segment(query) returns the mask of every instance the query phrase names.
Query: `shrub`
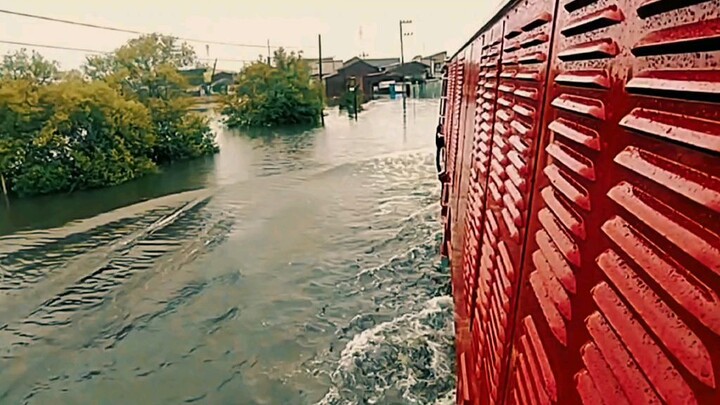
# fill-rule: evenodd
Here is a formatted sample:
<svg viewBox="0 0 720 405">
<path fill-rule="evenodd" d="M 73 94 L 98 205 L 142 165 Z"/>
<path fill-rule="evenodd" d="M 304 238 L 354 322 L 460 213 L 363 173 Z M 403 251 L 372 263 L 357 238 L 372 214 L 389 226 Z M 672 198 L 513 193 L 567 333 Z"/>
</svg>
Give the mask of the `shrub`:
<svg viewBox="0 0 720 405">
<path fill-rule="evenodd" d="M 288 54 L 282 49 L 278 49 L 274 56 L 274 66 L 259 61 L 252 64 L 241 71 L 236 81 L 236 93 L 222 98 L 222 112 L 226 118 L 227 125 L 231 127 L 249 126 L 254 127 L 263 127 L 305 124 L 317 125 L 320 121 L 320 115 L 323 109 L 323 101 L 321 89 L 318 83 L 311 81 L 309 67 L 301 57 L 293 53 Z"/>
<path fill-rule="evenodd" d="M 149 112 L 142 104 L 125 99 L 105 83 L 74 80 L 45 86 L 36 86 L 26 81 L 3 82 L 0 98 L 0 142 L 5 148 L 0 147 L 0 171 L 11 189 L 21 195 L 68 191 L 119 184 L 154 170 L 156 166 L 149 156 L 155 137 Z M 19 91 L 15 97 L 5 95 L 12 90 Z"/>
</svg>

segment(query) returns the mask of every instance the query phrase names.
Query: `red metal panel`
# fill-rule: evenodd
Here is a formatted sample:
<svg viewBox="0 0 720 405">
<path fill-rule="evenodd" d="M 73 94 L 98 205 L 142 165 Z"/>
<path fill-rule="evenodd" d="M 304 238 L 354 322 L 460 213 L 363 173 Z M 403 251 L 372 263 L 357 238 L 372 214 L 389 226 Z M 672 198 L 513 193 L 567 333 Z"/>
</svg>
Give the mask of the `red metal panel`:
<svg viewBox="0 0 720 405">
<path fill-rule="evenodd" d="M 474 336 L 478 341 L 477 358 L 481 393 L 479 404 L 502 403 L 510 374 L 508 370 L 517 300 L 524 243 L 532 194 L 533 175 L 539 141 L 545 81 L 547 72 L 555 2 L 542 0 L 521 1 L 510 9 L 504 19 L 504 31 L 500 48 L 501 60 L 495 118 L 492 128 L 492 141 L 489 147 L 489 166 L 484 217 L 487 229 L 482 238 L 478 290 L 476 302 L 479 316 L 472 323 Z"/>
<path fill-rule="evenodd" d="M 513 347 L 511 378 L 504 399 L 522 403 L 719 404 L 718 376 L 720 372 L 720 92 L 720 1 L 626 0 L 561 0 L 558 9 L 540 157 L 522 274 L 523 284 Z"/>
<path fill-rule="evenodd" d="M 458 149 L 462 152 L 458 154 L 454 179 L 454 193 L 457 197 L 451 210 L 456 218 L 465 218 L 468 205 L 468 192 L 472 169 L 472 162 L 471 155 L 465 152 L 472 149 L 474 137 L 472 132 L 476 107 L 476 93 L 482 44 L 480 39 L 472 43 L 465 55 L 464 85 L 462 92 L 462 104 L 458 143 Z M 452 242 L 451 269 L 453 276 L 453 289 L 456 319 L 456 330 L 460 331 L 463 336 L 458 336 L 456 347 L 457 354 L 463 362 L 464 366 L 459 372 L 458 377 L 464 392 L 475 397 L 476 393 L 472 353 L 470 348 L 468 299 L 472 296 L 472 290 L 468 290 L 463 253 L 464 236 L 467 230 L 465 221 L 455 221 L 452 233 Z"/>
<path fill-rule="evenodd" d="M 493 134 L 492 130 L 495 120 L 496 104 L 500 70 L 500 57 L 502 50 L 502 22 L 489 29 L 483 36 L 483 46 L 480 63 L 481 67 L 478 84 L 476 92 L 477 106 L 474 119 L 474 138 L 473 147 L 466 151 L 473 156 L 473 173 L 469 190 L 469 207 L 465 219 L 467 227 L 464 271 L 468 288 L 468 309 L 471 319 L 471 336 L 473 348 L 473 365 L 477 388 L 480 397 L 484 395 L 485 389 L 482 385 L 482 358 L 479 354 L 483 349 L 477 331 L 472 328 L 472 319 L 477 318 L 478 309 L 475 303 L 483 280 L 479 278 L 478 270 L 482 260 L 486 260 L 481 250 L 481 243 L 483 236 L 485 219 L 483 217 L 487 185 L 489 177 L 490 154 Z"/>
</svg>

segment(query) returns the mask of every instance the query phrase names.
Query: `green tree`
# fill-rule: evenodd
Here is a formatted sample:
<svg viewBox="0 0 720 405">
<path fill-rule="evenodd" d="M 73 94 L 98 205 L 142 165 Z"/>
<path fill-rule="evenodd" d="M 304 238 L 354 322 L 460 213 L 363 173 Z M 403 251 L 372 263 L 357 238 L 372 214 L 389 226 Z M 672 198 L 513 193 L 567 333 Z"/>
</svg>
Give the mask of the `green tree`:
<svg viewBox="0 0 720 405">
<path fill-rule="evenodd" d="M 154 98 L 170 99 L 180 96 L 188 86 L 186 79 L 178 72 L 179 69 L 195 65 L 197 61 L 194 49 L 184 42 L 180 43 L 175 37 L 158 34 L 149 34 L 131 40 L 111 54 L 105 55 L 97 55 L 89 57 L 83 67 L 85 74 L 91 78 L 103 80 L 122 90 L 124 94 L 135 97 L 144 102 Z"/>
<path fill-rule="evenodd" d="M 62 75 L 57 74 L 57 63 L 48 61 L 38 54 L 21 51 L 4 57 L 0 66 L 0 183 L 19 195 L 39 194 L 115 185 L 156 170 L 159 163 L 192 158 L 217 152 L 217 148 L 208 120 L 187 110 L 190 101 L 183 97 L 185 82 L 177 68 L 194 63 L 195 58 L 191 48 L 173 38 L 159 35 L 149 35 L 132 40 L 112 54 L 89 58 L 82 72 L 72 71 Z"/>
<path fill-rule="evenodd" d="M 157 34 L 148 34 L 132 40 L 111 54 L 89 57 L 83 68 L 86 75 L 97 80 L 102 80 L 122 92 L 125 96 L 143 103 L 150 111 L 157 140 L 150 156 L 155 162 L 160 163 L 197 157 L 217 152 L 217 147 L 207 119 L 189 111 L 190 102 L 183 99 L 188 83 L 185 77 L 179 73 L 179 69 L 199 64 L 194 51 L 187 43 L 180 42 L 174 37 Z"/>
<path fill-rule="evenodd" d="M 223 105 L 222 110 L 230 127 L 246 126 L 275 126 L 305 124 L 318 125 L 323 108 L 322 92 L 319 83 L 311 80 L 309 67 L 299 54 L 285 52 L 281 47 L 274 54 L 274 67 L 260 61 L 253 63 L 241 71 L 236 81 L 235 94 L 229 95 L 222 100 Z"/>
<path fill-rule="evenodd" d="M 0 79 L 11 80 L 25 80 L 39 84 L 48 84 L 54 80 L 58 72 L 58 63 L 54 61 L 49 61 L 34 50 L 29 55 L 26 49 L 22 49 L 11 53 L 4 55 L 0 67 Z"/>
<path fill-rule="evenodd" d="M 138 102 L 125 99 L 104 82 L 86 82 L 74 79 L 63 82 L 35 87 L 32 82 L 24 80 L 4 82 L 0 89 L 0 171 L 11 189 L 19 195 L 38 194 L 98 187 L 119 184 L 154 170 L 156 164 L 148 157 L 155 142 L 155 137 L 148 109 Z"/>
</svg>

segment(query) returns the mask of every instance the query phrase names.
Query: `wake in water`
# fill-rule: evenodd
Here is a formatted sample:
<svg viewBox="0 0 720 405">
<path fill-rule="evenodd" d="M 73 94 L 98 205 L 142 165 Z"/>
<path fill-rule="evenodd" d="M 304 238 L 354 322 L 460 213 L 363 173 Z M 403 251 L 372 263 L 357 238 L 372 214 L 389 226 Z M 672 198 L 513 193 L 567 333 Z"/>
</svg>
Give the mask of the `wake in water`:
<svg viewBox="0 0 720 405">
<path fill-rule="evenodd" d="M 0 403 L 85 403 L 90 399 L 106 403 L 140 402 L 163 403 L 195 402 L 232 403 L 243 397 L 246 404 L 443 404 L 454 397 L 453 313 L 448 270 L 439 260 L 438 189 L 430 153 L 406 153 L 341 164 L 330 170 L 299 171 L 263 179 L 250 185 L 232 185 L 158 198 L 54 229 L 19 233 L 0 238 L 0 304 Z M 117 387 L 126 387 L 119 397 Z"/>
<path fill-rule="evenodd" d="M 338 284 L 338 290 L 360 295 L 359 300 L 367 300 L 368 304 L 350 320 L 340 324 L 336 333 L 341 349 L 331 349 L 320 354 L 305 366 L 319 378 L 327 378 L 330 388 L 317 405 L 365 404 L 454 404 L 454 338 L 453 311 L 448 270 L 438 257 L 442 235 L 437 226 L 438 198 L 434 178 L 423 176 L 413 182 L 407 173 L 416 167 L 408 161 L 412 156 L 390 162 L 384 161 L 374 162 L 372 166 L 393 166 L 393 171 L 377 171 L 372 173 L 389 184 L 378 192 L 389 197 L 379 199 L 380 206 L 387 210 L 380 218 L 388 218 L 389 237 L 380 240 L 365 250 L 367 256 L 380 258 L 379 264 L 360 266 L 354 276 Z M 405 203 L 407 198 L 417 207 L 401 218 L 392 215 Z M 418 165 L 422 168 L 432 162 L 423 158 Z"/>
<path fill-rule="evenodd" d="M 341 351 L 337 369 L 332 372 L 331 379 L 334 385 L 318 405 L 357 403 L 408 403 L 427 404 L 442 401 L 454 388 L 453 369 L 453 349 L 452 299 L 449 295 L 428 300 L 419 312 L 406 314 L 387 322 L 381 323 L 356 335 Z"/>
</svg>

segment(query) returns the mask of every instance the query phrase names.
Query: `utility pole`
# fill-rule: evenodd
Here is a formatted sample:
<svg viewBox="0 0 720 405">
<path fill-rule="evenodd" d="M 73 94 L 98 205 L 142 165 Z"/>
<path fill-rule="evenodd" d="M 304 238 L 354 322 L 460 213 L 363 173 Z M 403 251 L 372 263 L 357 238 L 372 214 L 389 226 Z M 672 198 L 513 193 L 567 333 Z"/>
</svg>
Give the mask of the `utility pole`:
<svg viewBox="0 0 720 405">
<path fill-rule="evenodd" d="M 320 85 L 321 96 L 322 106 L 320 113 L 322 126 L 325 126 L 324 113 L 324 103 L 325 93 L 324 89 L 323 68 L 322 43 L 322 39 L 320 34 L 318 34 L 318 46 L 319 54 L 318 56 L 319 60 L 318 64 L 319 70 L 318 76 Z"/>
<path fill-rule="evenodd" d="M 408 24 L 412 24 L 412 20 L 400 20 L 399 23 L 400 38 L 401 56 L 401 73 L 404 66 L 404 36 L 409 36 L 413 33 L 403 33 L 403 26 Z M 405 77 L 403 73 L 402 80 L 402 87 L 403 98 L 407 97 L 406 96 L 405 81 Z"/>
<path fill-rule="evenodd" d="M 268 38 L 267 43 L 267 64 L 270 65 L 271 65 L 271 52 L 270 41 Z"/>
</svg>

